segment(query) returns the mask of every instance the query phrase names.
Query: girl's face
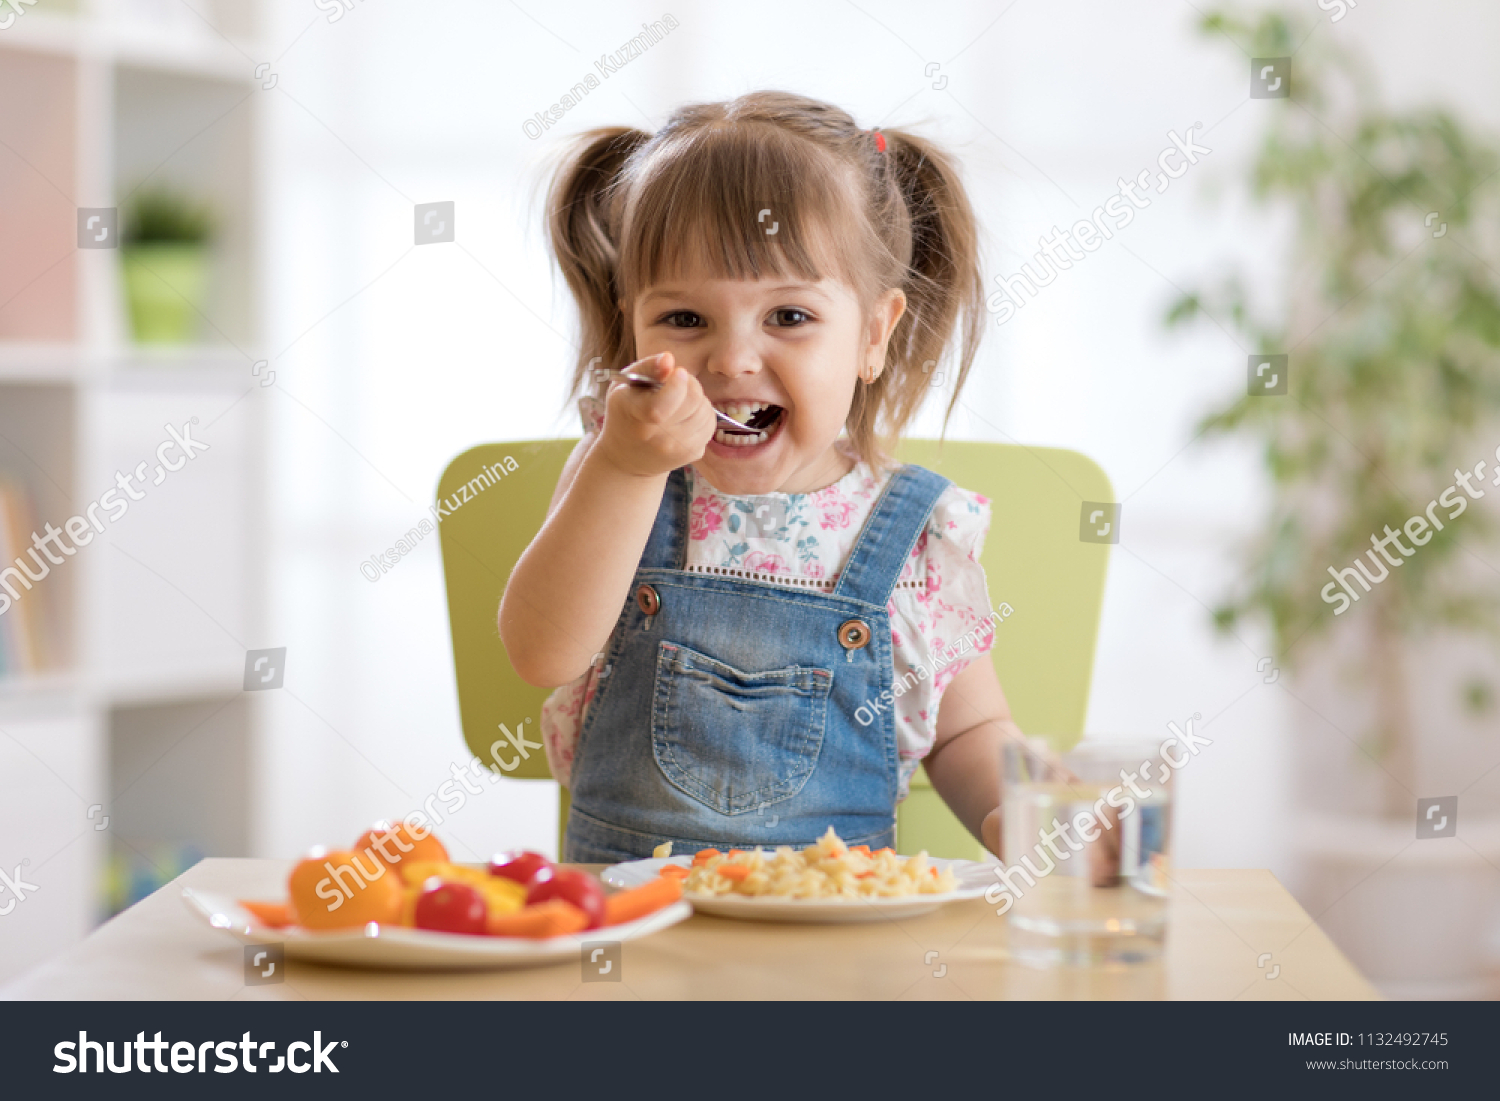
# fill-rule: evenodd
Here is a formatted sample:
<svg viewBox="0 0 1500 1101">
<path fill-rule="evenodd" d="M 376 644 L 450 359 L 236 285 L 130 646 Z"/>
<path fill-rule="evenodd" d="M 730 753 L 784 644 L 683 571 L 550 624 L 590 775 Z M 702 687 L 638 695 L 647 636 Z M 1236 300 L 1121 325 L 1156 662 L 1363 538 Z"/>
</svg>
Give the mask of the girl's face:
<svg viewBox="0 0 1500 1101">
<path fill-rule="evenodd" d="M 714 487 L 729 494 L 800 493 L 820 489 L 846 474 L 852 465 L 833 445 L 843 429 L 861 373 L 872 378 L 882 367 L 890 335 L 906 306 L 901 290 L 888 290 L 865 318 L 853 289 L 828 277 L 815 283 L 774 276 L 754 281 L 716 278 L 691 260 L 661 283 L 646 288 L 633 304 L 631 312 L 637 359 L 667 351 L 696 378 L 713 407 L 744 423 L 761 408 L 764 431 L 755 437 L 717 433 L 696 467 Z"/>
</svg>

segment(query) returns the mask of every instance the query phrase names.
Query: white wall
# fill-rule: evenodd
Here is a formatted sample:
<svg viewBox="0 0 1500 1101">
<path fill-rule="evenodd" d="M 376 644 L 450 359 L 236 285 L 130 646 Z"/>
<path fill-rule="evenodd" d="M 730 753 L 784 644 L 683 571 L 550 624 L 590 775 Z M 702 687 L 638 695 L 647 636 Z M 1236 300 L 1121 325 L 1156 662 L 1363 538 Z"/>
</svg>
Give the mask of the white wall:
<svg viewBox="0 0 1500 1101">
<path fill-rule="evenodd" d="M 362 0 L 333 24 L 307 0 L 269 4 L 279 94 L 270 107 L 270 310 L 275 371 L 273 639 L 289 648 L 288 693 L 271 693 L 258 851 L 283 856 L 315 842 L 351 840 L 363 820 L 413 809 L 462 753 L 436 537 L 375 585 L 359 576 L 359 560 L 388 545 L 420 516 L 448 459 L 474 442 L 576 431 L 559 406 L 570 352 L 570 305 L 549 272 L 532 188 L 555 137 L 609 122 L 654 127 L 675 104 L 779 86 L 834 100 L 867 125 L 918 123 L 959 153 L 991 242 L 987 274 L 1012 273 L 1052 224 L 1069 224 L 1115 193 L 1115 180 L 1153 166 L 1169 132 L 1201 121 L 1212 154 L 1002 328 L 992 327 L 952 435 L 1077 448 L 1099 460 L 1125 504 L 1122 541 L 1112 560 L 1088 724 L 1091 733 L 1152 736 L 1196 713 L 1213 744 L 1181 776 L 1180 858 L 1186 865 L 1287 867 L 1285 828 L 1292 749 L 1286 696 L 1256 669 L 1265 637 L 1217 638 L 1207 616 L 1236 570 L 1237 542 L 1265 500 L 1255 457 L 1247 448 L 1192 441 L 1198 418 L 1243 386 L 1245 350 L 1211 327 L 1168 337 L 1158 322 L 1174 293 L 1237 256 L 1272 287 L 1283 231 L 1247 209 L 1236 185 L 1272 101 L 1247 101 L 1248 63 L 1232 45 L 1200 38 L 1192 5 L 1112 2 L 914 7 L 897 3 L 709 5 L 573 4 L 566 8 L 447 2 L 418 6 Z M 1500 12 L 1476 1 L 1410 5 L 1364 0 L 1336 24 L 1308 1 L 1317 31 L 1372 50 L 1393 101 L 1445 98 L 1471 114 L 1500 112 L 1493 55 Z M 477 854 L 516 843 L 551 848 L 554 826 L 548 785 L 504 784 L 445 833 Z M 592 61 L 668 10 L 681 27 L 609 80 L 538 142 L 520 127 L 592 68 Z M 458 243 L 411 248 L 413 202 L 456 200 Z"/>
</svg>

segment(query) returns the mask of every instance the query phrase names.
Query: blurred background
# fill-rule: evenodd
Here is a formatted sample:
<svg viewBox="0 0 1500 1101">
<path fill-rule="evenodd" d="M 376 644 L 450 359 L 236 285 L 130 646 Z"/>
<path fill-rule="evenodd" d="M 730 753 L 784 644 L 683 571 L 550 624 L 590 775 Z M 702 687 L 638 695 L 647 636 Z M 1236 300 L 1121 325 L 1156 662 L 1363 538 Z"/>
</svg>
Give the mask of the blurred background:
<svg viewBox="0 0 1500 1101">
<path fill-rule="evenodd" d="M 1494 706 L 1491 601 L 1500 571 L 1487 500 L 1421 571 L 1450 585 L 1443 603 L 1399 574 L 1338 627 L 1305 578 L 1351 562 L 1371 525 L 1359 487 L 1391 486 L 1383 521 L 1399 525 L 1500 444 L 1493 291 L 1499 280 L 1489 148 L 1500 139 L 1500 8 L 1480 1 L 1287 0 L 1283 25 L 1252 6 L 1215 29 L 1191 3 L 1007 0 L 991 4 L 569 4 L 361 0 L 0 0 L 0 567 L 22 553 L 16 536 L 80 513 L 186 423 L 207 446 L 0 617 L 0 867 L 37 887 L 0 919 L 0 982 L 47 958 L 204 855 L 290 856 L 417 808 L 463 760 L 438 541 L 429 536 L 373 582 L 360 569 L 423 519 L 448 460 L 478 442 L 577 434 L 563 383 L 574 356 L 571 304 L 544 251 L 539 192 L 560 142 L 591 125 L 658 126 L 677 105 L 777 87 L 836 102 L 865 126 L 914 126 L 955 152 L 985 230 L 987 292 L 1033 257 L 1039 236 L 1079 220 L 1147 172 L 1149 202 L 1131 223 L 988 332 L 949 436 L 1076 448 L 1104 467 L 1122 504 L 1089 703 L 1090 736 L 1160 738 L 1190 718 L 1211 742 L 1180 775 L 1176 848 L 1186 867 L 1269 867 L 1380 989 L 1394 997 L 1492 997 L 1500 992 L 1500 730 Z M 554 852 L 556 792 L 551 782 L 499 781 L 442 831 L 459 860 L 518 845 Z M 1247 356 L 1288 352 L 1291 395 L 1247 398 Z M 1457 796 L 1457 834 L 1418 840 L 1413 823 L 1418 798 Z M 414 206 L 453 202 L 453 241 L 414 246 Z M 669 15 L 670 33 L 605 78 L 595 61 Z M 1158 156 L 1189 130 L 1206 152 L 1158 191 Z M 247 651 L 277 648 L 281 688 L 245 692 Z M 1256 58 L 1288 58 L 1290 97 L 1252 95 Z M 1344 54 L 1362 61 L 1366 84 L 1311 95 Z M 1265 462 L 1312 440 L 1324 466 Z M 600 84 L 569 110 L 550 109 L 591 72 Z M 992 600 L 1024 604 L 1017 582 L 990 577 Z M 1286 517 L 1327 529 L 1287 543 Z M 939 433 L 938 390 L 916 434 Z M 1439 372 L 1449 389 L 1400 387 Z M 1025 538 L 996 515 L 991 538 Z M 1360 462 L 1393 444 L 1376 474 Z M 1249 590 L 1242 614 L 1213 616 Z"/>
</svg>

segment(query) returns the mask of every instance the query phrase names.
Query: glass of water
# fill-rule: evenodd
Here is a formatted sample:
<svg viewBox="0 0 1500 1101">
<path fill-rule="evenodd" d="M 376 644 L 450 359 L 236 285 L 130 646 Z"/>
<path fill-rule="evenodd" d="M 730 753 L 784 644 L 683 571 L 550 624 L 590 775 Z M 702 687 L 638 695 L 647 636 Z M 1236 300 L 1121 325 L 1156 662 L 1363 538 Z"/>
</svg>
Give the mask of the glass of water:
<svg viewBox="0 0 1500 1101">
<path fill-rule="evenodd" d="M 1038 739 L 1003 746 L 1002 841 L 1004 894 L 1000 903 L 1008 915 L 1012 953 L 1021 961 L 1039 966 L 1136 964 L 1160 958 L 1166 928 L 1173 770 L 1162 762 L 1155 744 L 1086 742 L 1059 758 Z"/>
</svg>

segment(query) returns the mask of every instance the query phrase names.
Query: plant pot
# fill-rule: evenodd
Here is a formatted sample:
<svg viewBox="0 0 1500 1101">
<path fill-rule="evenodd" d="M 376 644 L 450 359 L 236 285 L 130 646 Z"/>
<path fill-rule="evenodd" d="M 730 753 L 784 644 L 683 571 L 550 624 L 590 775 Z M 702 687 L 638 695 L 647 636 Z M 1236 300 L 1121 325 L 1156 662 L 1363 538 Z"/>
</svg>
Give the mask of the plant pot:
<svg viewBox="0 0 1500 1101">
<path fill-rule="evenodd" d="M 163 243 L 128 244 L 122 250 L 124 284 L 134 341 L 147 344 L 180 344 L 192 342 L 200 330 L 209 266 L 209 249 L 201 243 Z"/>
<path fill-rule="evenodd" d="M 1390 998 L 1493 998 L 1500 995 L 1495 938 L 1500 917 L 1500 880 L 1495 870 L 1500 853 L 1500 818 L 1476 816 L 1459 820 L 1459 837 L 1414 840 L 1415 824 L 1359 815 L 1327 814 L 1306 816 L 1297 829 L 1297 847 L 1303 863 L 1303 882 L 1296 894 L 1310 914 L 1358 968 Z"/>
</svg>

